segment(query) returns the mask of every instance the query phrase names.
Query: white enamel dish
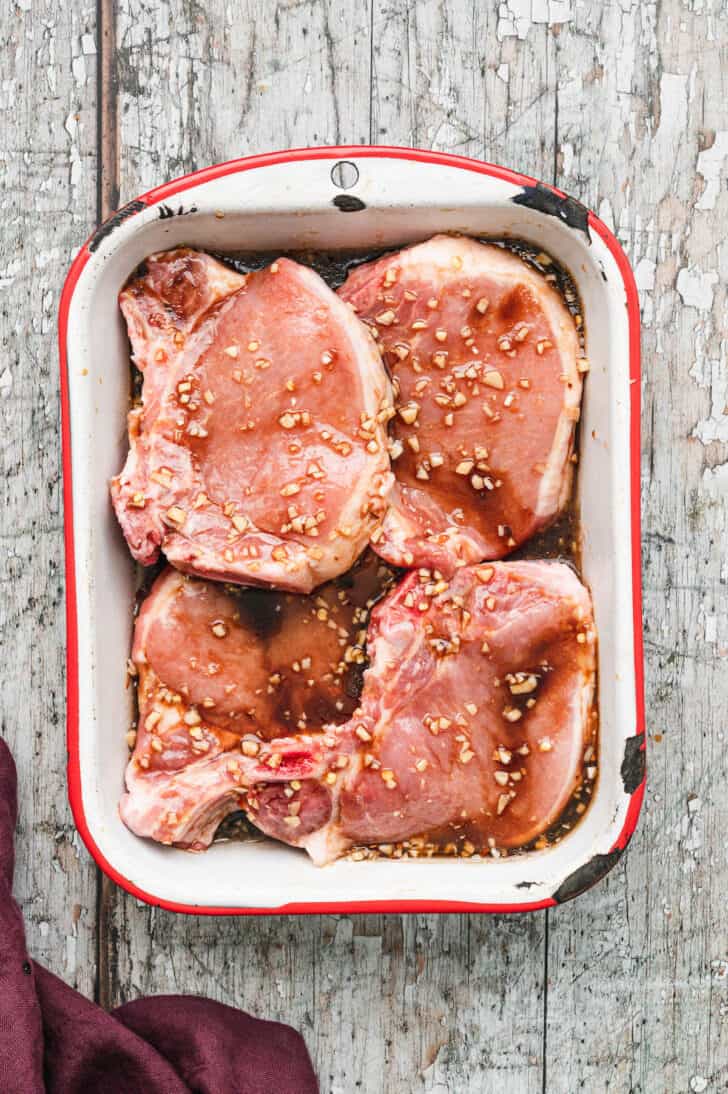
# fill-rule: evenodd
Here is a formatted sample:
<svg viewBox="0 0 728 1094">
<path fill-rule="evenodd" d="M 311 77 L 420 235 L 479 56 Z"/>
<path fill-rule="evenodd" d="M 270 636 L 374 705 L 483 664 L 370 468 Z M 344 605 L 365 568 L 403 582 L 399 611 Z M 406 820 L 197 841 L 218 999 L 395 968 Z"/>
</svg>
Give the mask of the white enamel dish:
<svg viewBox="0 0 728 1094">
<path fill-rule="evenodd" d="M 128 205 L 103 225 L 75 258 L 64 287 L 60 315 L 67 593 L 69 794 L 77 826 L 96 862 L 118 883 L 145 901 L 181 911 L 207 913 L 394 911 L 518 911 L 545 907 L 572 897 L 599 880 L 618 859 L 636 825 L 644 788 L 644 750 L 639 535 L 639 327 L 636 288 L 625 256 L 607 228 L 572 199 L 511 171 L 459 157 L 408 149 L 353 147 L 292 150 L 230 162 L 166 184 Z M 127 449 L 125 420 L 129 399 L 129 347 L 117 300 L 118 291 L 138 263 L 150 253 L 183 244 L 216 251 L 374 249 L 416 242 L 440 231 L 522 239 L 553 255 L 571 274 L 582 298 L 591 368 L 585 387 L 577 487 L 583 534 L 583 575 L 592 592 L 599 635 L 600 774 L 590 807 L 578 825 L 555 846 L 499 860 L 341 861 L 321 870 L 304 854 L 271 841 L 219 843 L 198 856 L 140 839 L 124 828 L 117 811 L 127 753 L 125 737 L 132 715 L 132 693 L 124 686 L 136 583 L 135 568 L 110 508 L 107 480 L 121 468 Z"/>
</svg>

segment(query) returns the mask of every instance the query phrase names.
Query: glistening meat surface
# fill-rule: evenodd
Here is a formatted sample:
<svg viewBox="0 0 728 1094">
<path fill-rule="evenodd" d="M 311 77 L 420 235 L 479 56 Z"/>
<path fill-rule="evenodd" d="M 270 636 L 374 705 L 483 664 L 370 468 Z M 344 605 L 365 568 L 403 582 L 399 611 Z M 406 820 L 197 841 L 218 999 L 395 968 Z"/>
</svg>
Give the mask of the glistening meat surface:
<svg viewBox="0 0 728 1094">
<path fill-rule="evenodd" d="M 323 826 L 296 839 L 318 863 L 326 863 L 354 847 L 373 849 L 374 854 L 422 857 L 442 852 L 468 857 L 476 853 L 497 855 L 535 840 L 557 820 L 584 778 L 597 775 L 591 759 L 596 731 L 596 713 L 593 708 L 596 639 L 589 594 L 569 566 L 562 563 L 528 561 L 464 567 L 448 582 L 425 571 L 412 573 L 372 611 L 367 648 L 372 662 L 366 671 L 360 709 L 348 724 L 332 732 L 338 740 L 323 762 L 332 796 L 330 817 Z M 356 753 L 351 752 L 353 738 L 359 743 Z"/>
<path fill-rule="evenodd" d="M 237 274 L 206 254 L 181 249 L 151 256 L 120 294 L 136 364 L 144 376 L 142 404 L 129 413 L 130 452 L 123 471 L 111 484 L 114 507 L 133 556 L 144 565 L 155 561 L 160 551 L 180 570 L 221 580 L 307 592 L 350 568 L 381 520 L 391 481 L 385 426 L 392 413 L 390 387 L 376 346 L 351 311 L 312 270 L 284 258 L 248 275 Z"/>
<path fill-rule="evenodd" d="M 547 829 L 560 815 L 582 779 L 584 754 L 597 727 L 592 705 L 595 677 L 595 635 L 589 593 L 564 563 L 525 561 L 460 568 L 449 584 L 425 572 L 411 574 L 373 611 L 367 642 L 371 664 L 366 673 L 361 704 L 362 715 L 354 730 L 371 736 L 361 769 L 341 790 L 337 823 L 346 840 L 354 844 L 388 844 L 415 839 L 424 845 L 467 853 L 525 845 Z"/>
<path fill-rule="evenodd" d="M 134 751 L 127 770 L 127 792 L 122 803 L 122 817 L 136 832 L 192 847 L 207 845 L 222 817 L 238 807 L 239 791 L 227 768 L 231 751 L 253 769 L 265 741 L 348 720 L 360 695 L 365 631 L 371 606 L 393 582 L 391 570 L 371 552 L 367 552 L 351 571 L 307 596 L 257 589 L 244 589 L 189 577 L 169 567 L 157 578 L 144 601 L 135 626 L 132 662 L 138 677 L 139 718 Z M 304 753 L 303 737 L 292 741 L 285 755 Z"/>
<path fill-rule="evenodd" d="M 571 453 L 582 388 L 575 324 L 558 292 L 539 273 L 509 251 L 462 237 L 441 236 L 356 268 L 338 291 L 373 332 L 398 388 L 394 433 L 401 453 L 394 463 L 397 485 L 383 526 L 373 534 L 376 551 L 397 566 L 434 565 L 450 573 L 455 560 L 468 563 L 503 557 L 558 516 L 569 495 L 572 477 Z"/>
<path fill-rule="evenodd" d="M 154 752 L 143 723 L 127 776 L 129 792 L 121 806 L 124 819 L 139 834 L 200 849 L 209 843 L 222 816 L 239 807 L 264 831 L 288 843 L 306 848 L 317 863 L 326 863 L 355 846 L 375 847 L 385 854 L 427 855 L 442 851 L 467 855 L 523 845 L 542 833 L 558 818 L 582 778 L 585 752 L 592 746 L 596 723 L 592 705 L 595 671 L 595 637 L 589 594 L 565 564 L 529 561 L 465 567 L 449 582 L 425 570 L 411 573 L 373 610 L 367 639 L 370 659 L 359 707 L 346 724 L 265 741 L 260 733 L 240 739 L 219 727 L 191 728 L 212 738 L 204 757 L 165 771 L 161 758 L 169 747 L 163 740 L 156 769 L 139 765 Z M 140 710 L 152 712 L 156 737 L 184 733 L 189 706 L 179 693 L 149 703 L 146 670 L 135 646 L 135 659 L 140 667 Z M 238 667 L 229 666 L 228 684 L 235 681 Z"/>
</svg>

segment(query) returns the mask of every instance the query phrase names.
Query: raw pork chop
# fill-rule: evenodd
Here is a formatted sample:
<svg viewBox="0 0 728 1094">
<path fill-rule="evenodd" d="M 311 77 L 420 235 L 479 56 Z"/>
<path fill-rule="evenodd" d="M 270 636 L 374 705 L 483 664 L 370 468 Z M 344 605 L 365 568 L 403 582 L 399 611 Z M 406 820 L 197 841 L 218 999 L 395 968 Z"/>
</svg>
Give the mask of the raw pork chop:
<svg viewBox="0 0 728 1094">
<path fill-rule="evenodd" d="M 397 484 L 395 501 L 373 539 L 377 552 L 396 565 L 434 565 L 450 573 L 454 560 L 472 562 L 504 556 L 556 517 L 568 499 L 571 482 L 571 453 L 582 388 L 576 327 L 560 296 L 541 275 L 509 251 L 466 238 L 442 235 L 354 270 L 339 291 L 372 330 L 399 388 L 395 429 L 402 451 L 395 465 Z"/>
<path fill-rule="evenodd" d="M 337 829 L 346 842 L 367 845 L 418 839 L 426 845 L 464 853 L 525 845 L 551 826 L 565 808 L 583 776 L 583 758 L 596 724 L 591 712 L 595 675 L 595 637 L 589 593 L 566 564 L 525 560 L 462 568 L 449 583 L 435 580 L 425 571 L 411 574 L 373 611 L 368 636 L 369 667 L 366 674 L 358 725 L 372 738 L 362 767 L 340 793 Z"/>
<path fill-rule="evenodd" d="M 350 571 L 309 596 L 255 589 L 241 589 L 185 576 L 169 566 L 156 580 L 143 604 L 135 628 L 132 665 L 138 676 L 139 727 L 127 776 L 128 793 L 121 812 L 131 827 L 139 828 L 139 808 L 154 826 L 162 822 L 165 813 L 177 811 L 180 832 L 174 842 L 209 842 L 222 816 L 236 805 L 237 792 L 218 802 L 217 768 L 209 763 L 232 749 L 251 759 L 259 753 L 263 742 L 295 732 L 345 722 L 356 707 L 360 693 L 366 626 L 371 606 L 393 583 L 393 573 L 370 551 Z M 176 805 L 160 812 L 173 793 Z"/>
<path fill-rule="evenodd" d="M 248 275 L 237 274 L 207 255 L 181 249 L 149 257 L 120 295 L 136 365 L 144 375 L 142 404 L 129 413 L 130 452 L 122 473 L 111 483 L 115 510 L 134 558 L 146 565 L 155 561 L 161 549 L 179 570 L 242 584 L 266 584 L 303 593 L 349 569 L 379 524 L 391 483 L 385 425 L 392 413 L 389 384 L 378 353 L 365 329 L 315 272 L 285 258 Z"/>
<path fill-rule="evenodd" d="M 589 594 L 565 564 L 527 561 L 462 568 L 449 583 L 425 570 L 412 573 L 373 610 L 368 635 L 369 658 L 360 706 L 346 724 L 265 742 L 260 736 L 243 738 L 241 748 L 225 753 L 218 734 L 205 759 L 155 781 L 138 764 L 150 747 L 138 744 L 127 778 L 130 791 L 121 809 L 125 820 L 136 833 L 200 849 L 209 843 L 222 816 L 241 806 L 265 833 L 305 849 L 320 865 L 359 845 L 384 854 L 430 855 L 439 851 L 467 855 L 524 845 L 546 830 L 562 812 L 583 776 L 585 749 L 591 749 L 595 723 L 591 707 L 595 675 L 594 632 Z M 185 715 L 168 701 L 170 725 Z"/>
</svg>

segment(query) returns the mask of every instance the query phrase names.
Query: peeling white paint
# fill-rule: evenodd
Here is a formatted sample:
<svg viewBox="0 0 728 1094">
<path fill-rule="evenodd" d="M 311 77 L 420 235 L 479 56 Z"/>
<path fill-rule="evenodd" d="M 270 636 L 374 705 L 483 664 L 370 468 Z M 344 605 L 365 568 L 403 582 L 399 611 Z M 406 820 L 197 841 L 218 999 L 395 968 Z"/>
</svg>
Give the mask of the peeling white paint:
<svg viewBox="0 0 728 1094">
<path fill-rule="evenodd" d="M 82 53 L 87 56 L 96 54 L 96 46 L 94 38 L 91 34 L 86 33 L 81 36 L 81 45 Z"/>
<path fill-rule="evenodd" d="M 496 28 L 496 32 L 499 42 L 508 37 L 515 37 L 524 41 L 531 26 L 531 0 L 506 0 L 500 3 L 498 9 L 498 20 Z"/>
<path fill-rule="evenodd" d="M 687 200 L 692 189 L 693 179 L 684 171 L 681 176 L 673 175 L 672 166 L 675 162 L 676 152 L 685 138 L 685 134 L 688 129 L 688 75 L 680 73 L 663 72 L 660 79 L 660 120 L 652 146 L 652 160 L 661 167 L 655 177 L 657 188 L 653 201 L 661 194 L 675 196 Z"/>
<path fill-rule="evenodd" d="M 728 463 L 724 463 L 716 466 L 704 469 L 702 477 L 702 484 L 703 490 L 707 498 L 715 503 L 722 502 L 728 503 Z"/>
<path fill-rule="evenodd" d="M 17 101 L 17 83 L 16 79 L 12 78 L 3 80 L 0 86 L 0 90 L 2 94 L 0 100 L 0 107 L 4 111 L 9 111 L 15 108 Z"/>
<path fill-rule="evenodd" d="M 532 0 L 531 11 L 531 21 L 536 24 L 549 24 L 570 22 L 573 18 L 573 3 L 569 0 Z"/>
<path fill-rule="evenodd" d="M 635 280 L 639 291 L 642 321 L 645 327 L 651 327 L 653 322 L 654 310 L 653 292 L 655 281 L 656 265 L 654 261 L 643 257 L 634 267 Z"/>
<path fill-rule="evenodd" d="M 609 198 L 603 198 L 600 202 L 598 208 L 598 213 L 599 217 L 609 229 L 613 232 L 615 231 L 615 224 L 612 206 Z"/>
<path fill-rule="evenodd" d="M 687 811 L 681 818 L 679 823 L 680 843 L 682 849 L 693 854 L 701 849 L 703 845 L 703 825 L 700 811 L 701 803 L 699 798 L 693 797 L 687 803 Z"/>
<path fill-rule="evenodd" d="M 728 157 L 728 131 L 723 130 L 716 133 L 713 145 L 708 149 L 701 151 L 698 156 L 697 165 L 697 171 L 703 178 L 705 182 L 705 189 L 695 207 L 700 211 L 713 209 L 719 194 L 722 168 L 724 163 Z"/>
<path fill-rule="evenodd" d="M 73 58 L 72 63 L 72 73 L 77 86 L 82 87 L 86 81 L 86 68 L 84 56 L 81 54 Z"/>
<path fill-rule="evenodd" d="M 709 358 L 701 358 L 698 344 L 695 365 L 690 372 L 691 377 L 710 391 L 710 411 L 708 417 L 700 420 L 696 425 L 692 435 L 705 444 L 716 442 L 728 442 L 728 375 L 726 369 L 726 343 L 721 344 L 721 359 Z M 714 468 L 710 471 L 720 471 L 720 468 Z"/>
<path fill-rule="evenodd" d="M 634 268 L 635 279 L 639 290 L 644 291 L 651 291 L 654 289 L 656 269 L 656 263 L 650 259 L 641 258 Z"/>
<path fill-rule="evenodd" d="M 66 935 L 65 942 L 65 968 L 68 974 L 74 973 L 76 969 L 77 943 L 77 939 L 72 935 Z"/>
<path fill-rule="evenodd" d="M 685 305 L 693 307 L 700 311 L 710 311 L 713 303 L 714 287 L 718 281 L 718 274 L 714 271 L 703 271 L 694 266 L 680 268 L 677 278 L 677 289 Z"/>
<path fill-rule="evenodd" d="M 18 257 L 14 257 L 7 262 L 4 266 L 0 267 L 0 290 L 4 289 L 12 285 L 15 281 L 17 276 L 22 270 L 22 260 Z"/>
<path fill-rule="evenodd" d="M 64 127 L 69 135 L 71 142 L 71 147 L 69 151 L 70 181 L 71 188 L 74 188 L 81 182 L 83 175 L 79 144 L 79 118 L 78 114 L 72 113 L 65 118 Z"/>
<path fill-rule="evenodd" d="M 13 383 L 13 376 L 8 366 L 6 366 L 0 373 L 0 397 L 4 398 L 8 398 L 11 394 Z"/>
<path fill-rule="evenodd" d="M 509 79 L 509 65 L 504 62 L 499 65 L 496 71 L 496 75 L 504 82 L 507 83 Z"/>
<path fill-rule="evenodd" d="M 698 71 L 697 63 L 694 62 L 690 69 L 688 89 L 688 102 L 693 103 L 696 94 Z"/>
</svg>

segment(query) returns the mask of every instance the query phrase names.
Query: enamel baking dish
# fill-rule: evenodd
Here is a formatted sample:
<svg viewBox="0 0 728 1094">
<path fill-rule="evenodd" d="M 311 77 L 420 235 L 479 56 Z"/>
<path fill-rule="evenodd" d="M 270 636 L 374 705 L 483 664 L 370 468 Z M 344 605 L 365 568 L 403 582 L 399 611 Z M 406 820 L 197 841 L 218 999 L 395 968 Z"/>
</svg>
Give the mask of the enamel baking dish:
<svg viewBox="0 0 728 1094">
<path fill-rule="evenodd" d="M 232 161 L 165 184 L 122 208 L 79 250 L 67 277 L 60 306 L 60 336 L 67 601 L 69 796 L 76 824 L 93 858 L 110 877 L 140 899 L 171 909 L 195 913 L 474 911 L 517 911 L 544 908 L 579 894 L 604 875 L 618 859 L 635 828 L 644 790 L 639 504 L 639 328 L 637 292 L 627 260 L 612 233 L 591 213 L 558 191 L 499 167 L 451 155 L 397 148 L 349 147 L 287 151 Z M 122 825 L 117 812 L 127 754 L 125 736 L 133 715 L 131 689 L 124 688 L 137 574 L 110 507 L 107 480 L 121 468 L 127 447 L 125 421 L 129 400 L 129 346 L 117 302 L 118 291 L 138 263 L 152 252 L 184 244 L 211 250 L 375 249 L 415 242 L 441 231 L 523 239 L 554 256 L 570 271 L 582 298 L 591 368 L 585 387 L 578 488 L 583 534 L 583 575 L 593 594 L 599 638 L 600 753 L 598 782 L 589 809 L 576 827 L 555 846 L 499 860 L 460 859 L 341 861 L 321 870 L 302 853 L 270 841 L 220 842 L 203 854 L 190 854 L 135 837 Z"/>
</svg>

